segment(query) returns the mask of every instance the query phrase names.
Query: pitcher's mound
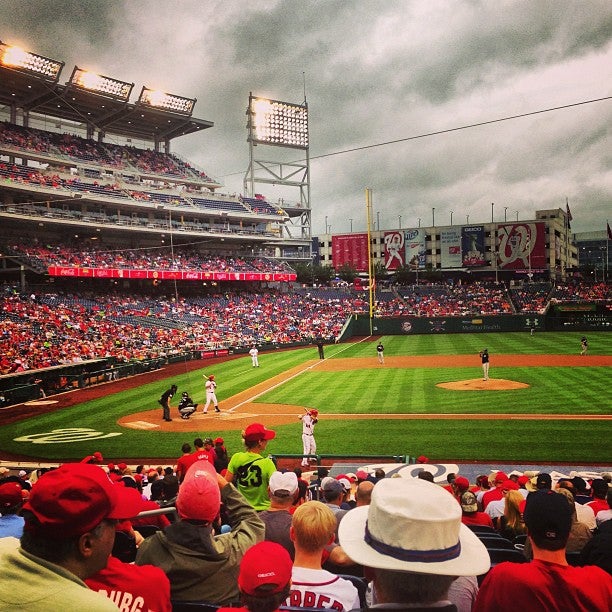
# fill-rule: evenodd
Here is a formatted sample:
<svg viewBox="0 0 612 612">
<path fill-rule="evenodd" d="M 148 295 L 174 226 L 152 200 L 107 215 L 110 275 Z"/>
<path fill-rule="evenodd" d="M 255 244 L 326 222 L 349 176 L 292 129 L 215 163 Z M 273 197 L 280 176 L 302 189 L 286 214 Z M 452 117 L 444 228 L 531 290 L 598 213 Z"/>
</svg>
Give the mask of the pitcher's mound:
<svg viewBox="0 0 612 612">
<path fill-rule="evenodd" d="M 466 380 L 436 384 L 436 386 L 442 388 L 461 391 L 479 391 L 483 390 L 488 391 L 510 390 L 528 388 L 528 384 L 510 380 L 502 379 L 490 379 L 486 381 L 479 379 L 469 379 L 471 380 Z"/>
</svg>

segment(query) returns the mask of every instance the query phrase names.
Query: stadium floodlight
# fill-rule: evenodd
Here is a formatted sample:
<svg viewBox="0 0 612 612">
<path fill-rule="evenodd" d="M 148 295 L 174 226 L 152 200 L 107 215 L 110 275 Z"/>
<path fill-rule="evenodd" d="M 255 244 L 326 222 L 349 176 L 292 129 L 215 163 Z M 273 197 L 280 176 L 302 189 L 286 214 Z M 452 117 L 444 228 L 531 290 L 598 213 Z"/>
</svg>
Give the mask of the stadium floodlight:
<svg viewBox="0 0 612 612">
<path fill-rule="evenodd" d="M 0 41 L 0 66 L 45 77 L 56 82 L 64 63 L 50 59 L 40 55 L 25 51 L 19 47 L 5 44 Z"/>
<path fill-rule="evenodd" d="M 143 86 L 138 102 L 141 104 L 182 114 L 188 115 L 192 114 L 196 99 L 183 97 L 152 89 Z"/>
<path fill-rule="evenodd" d="M 92 72 L 75 66 L 69 84 L 88 91 L 114 97 L 123 101 L 127 101 L 131 93 L 134 84 L 125 82 Z"/>
<path fill-rule="evenodd" d="M 249 100 L 249 107 L 247 113 L 249 117 L 249 137 L 252 142 L 257 143 L 307 149 L 309 145 L 308 126 L 308 109 L 306 104 L 300 105 L 257 97 L 251 94 Z"/>
</svg>

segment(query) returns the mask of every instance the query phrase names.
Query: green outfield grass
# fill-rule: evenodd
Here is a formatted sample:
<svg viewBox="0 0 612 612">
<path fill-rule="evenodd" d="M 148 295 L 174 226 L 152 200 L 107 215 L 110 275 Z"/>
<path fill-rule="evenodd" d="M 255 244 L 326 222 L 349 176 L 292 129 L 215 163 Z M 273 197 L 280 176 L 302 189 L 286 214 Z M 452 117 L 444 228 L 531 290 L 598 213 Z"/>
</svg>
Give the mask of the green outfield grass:
<svg viewBox="0 0 612 612">
<path fill-rule="evenodd" d="M 525 333 L 389 336 L 383 338 L 386 356 L 475 354 L 475 368 L 394 369 L 375 365 L 375 341 L 362 341 L 326 347 L 327 358 L 372 357 L 372 368 L 348 372 L 308 371 L 260 397 L 258 401 L 315 407 L 321 411 L 321 419 L 316 431 L 319 450 L 324 454 L 367 455 L 424 454 L 434 460 L 596 463 L 610 465 L 611 458 L 608 441 L 612 433 L 611 421 L 430 420 L 370 420 L 334 421 L 325 414 L 340 413 L 490 413 L 609 414 L 612 401 L 609 367 L 555 368 L 495 368 L 496 354 L 578 354 L 580 333 L 541 333 L 532 337 Z M 215 373 L 219 385 L 218 394 L 221 401 L 317 356 L 315 347 L 297 350 L 260 353 L 261 368 L 252 368 L 248 356 L 164 380 L 161 372 L 159 381 L 60 411 L 0 428 L 0 446 L 5 451 L 42 460 L 78 459 L 98 449 L 108 458 L 126 459 L 178 457 L 181 444 L 198 435 L 224 436 L 230 452 L 242 447 L 238 431 L 209 430 L 189 434 L 130 430 L 119 427 L 116 422 L 121 416 L 157 407 L 155 401 L 172 381 L 201 403 L 204 396 L 202 373 Z M 451 391 L 435 387 L 438 382 L 480 377 L 477 352 L 486 346 L 492 355 L 491 376 L 528 383 L 531 388 L 512 391 Z M 301 424 L 297 423 L 277 427 L 277 438 L 269 444 L 270 453 L 301 453 Z M 612 355 L 612 333 L 589 334 L 590 354 Z M 91 428 L 87 441 L 82 431 L 57 433 L 58 443 L 38 443 L 55 430 Z M 69 436 L 78 437 L 79 441 L 66 441 Z"/>
</svg>

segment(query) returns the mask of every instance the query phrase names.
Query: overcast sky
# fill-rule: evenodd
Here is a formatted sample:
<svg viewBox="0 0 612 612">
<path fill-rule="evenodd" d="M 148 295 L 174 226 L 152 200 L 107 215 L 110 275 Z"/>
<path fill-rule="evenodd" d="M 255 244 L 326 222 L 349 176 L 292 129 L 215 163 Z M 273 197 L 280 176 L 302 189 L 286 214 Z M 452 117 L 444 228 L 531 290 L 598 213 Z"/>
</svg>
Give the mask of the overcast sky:
<svg viewBox="0 0 612 612">
<path fill-rule="evenodd" d="M 147 0 L 0 0 L 0 40 L 67 63 L 59 82 L 67 82 L 74 65 L 134 83 L 134 102 L 142 85 L 197 99 L 194 116 L 214 122 L 214 128 L 175 141 L 172 148 L 223 182 L 226 192 L 243 192 L 243 178 L 249 159 L 245 114 L 249 93 L 301 104 L 305 85 L 310 117 L 311 192 L 313 234 L 324 232 L 325 215 L 333 233 L 349 232 L 365 230 L 365 188 L 370 186 L 382 228 L 410 227 L 432 225 L 434 212 L 436 225 L 458 224 L 490 221 L 492 201 L 495 220 L 532 219 L 538 209 L 571 206 L 573 231 L 603 230 L 608 217 L 612 223 L 612 99 L 423 138 L 412 137 L 525 113 L 612 96 L 612 2 L 608 0 L 563 1 L 457 0 L 346 0 L 342 1 L 274 0 Z M 270 198 L 299 199 L 271 185 L 258 189 Z M 262 147 L 260 155 L 270 160 L 286 159 L 277 148 Z M 329 156 L 325 155 L 402 139 L 410 140 Z"/>
</svg>

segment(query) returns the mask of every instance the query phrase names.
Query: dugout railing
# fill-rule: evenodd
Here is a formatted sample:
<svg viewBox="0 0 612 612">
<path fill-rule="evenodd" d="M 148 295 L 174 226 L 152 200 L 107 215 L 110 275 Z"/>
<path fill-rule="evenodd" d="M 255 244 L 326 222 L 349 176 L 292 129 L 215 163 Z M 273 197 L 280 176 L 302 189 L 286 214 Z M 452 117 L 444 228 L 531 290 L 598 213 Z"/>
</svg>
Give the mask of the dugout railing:
<svg viewBox="0 0 612 612">
<path fill-rule="evenodd" d="M 315 462 L 316 466 L 321 466 L 324 460 L 345 461 L 354 460 L 357 455 L 333 454 L 311 454 L 307 455 L 299 454 L 271 454 L 270 457 L 276 464 L 279 460 L 293 460 L 298 459 L 300 460 L 307 459 Z M 409 464 L 418 462 L 416 458 L 409 455 L 359 455 L 359 461 L 365 460 L 377 462 L 391 461 L 395 463 L 404 463 Z"/>
</svg>

